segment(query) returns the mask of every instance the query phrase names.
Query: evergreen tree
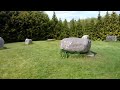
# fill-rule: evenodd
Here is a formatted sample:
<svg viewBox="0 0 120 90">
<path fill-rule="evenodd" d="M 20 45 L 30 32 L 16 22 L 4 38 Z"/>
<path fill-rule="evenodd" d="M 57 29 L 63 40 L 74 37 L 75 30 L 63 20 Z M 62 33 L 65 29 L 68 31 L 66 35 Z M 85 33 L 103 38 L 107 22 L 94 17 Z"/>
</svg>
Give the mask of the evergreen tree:
<svg viewBox="0 0 120 90">
<path fill-rule="evenodd" d="M 89 25 L 90 23 L 89 28 L 89 35 L 90 39 L 94 39 L 95 35 L 94 37 L 95 29 L 95 19 L 93 18 L 92 17 L 90 21 Z"/>
<path fill-rule="evenodd" d="M 51 34 L 52 36 L 50 37 L 54 38 L 57 38 L 56 32 L 57 33 L 56 25 L 58 24 L 58 20 L 56 16 L 55 12 L 53 12 L 53 16 L 51 22 L 52 26 L 51 24 L 51 30 L 52 30 Z"/>
<path fill-rule="evenodd" d="M 61 39 L 60 36 L 61 33 L 63 28 L 63 24 L 61 19 L 59 19 L 58 23 L 57 23 L 55 28 L 56 32 L 55 30 L 56 34 L 56 37 L 55 38 L 60 40 Z"/>
<path fill-rule="evenodd" d="M 117 12 L 112 12 L 111 16 L 110 17 L 110 26 L 109 24 L 110 28 L 110 33 L 108 34 L 113 35 L 118 35 L 119 27 L 119 19 L 117 14 L 115 13 Z"/>
<path fill-rule="evenodd" d="M 83 36 L 82 25 L 81 20 L 79 19 L 76 24 L 78 25 L 76 25 L 77 37 L 81 38 Z"/>
<path fill-rule="evenodd" d="M 103 36 L 102 35 L 104 41 L 106 37 L 109 33 L 110 29 L 110 16 L 107 10 L 105 17 L 103 19 L 103 28 L 104 28 L 102 32 L 101 32 Z"/>
<path fill-rule="evenodd" d="M 6 42 L 24 41 L 26 37 L 27 38 L 32 38 L 34 40 L 42 40 L 40 39 L 44 40 L 46 37 L 46 32 L 48 28 L 48 25 L 49 19 L 48 15 L 43 12 L 39 11 L 6 11 L 8 12 L 5 11 L 1 12 L 0 13 L 0 18 L 1 26 L 0 24 L 1 32 L 0 30 L 1 37 L 3 37 Z"/>
<path fill-rule="evenodd" d="M 75 20 L 73 18 L 70 22 L 70 37 L 76 37 L 77 33 L 76 35 L 77 31 L 76 33 L 76 27 Z"/>
<path fill-rule="evenodd" d="M 67 22 L 66 18 L 62 23 L 62 20 L 60 19 L 58 20 L 56 16 L 55 12 L 53 12 L 53 16 L 51 20 L 49 18 L 47 14 L 43 11 L 0 11 L 0 36 L 4 38 L 5 42 L 9 42 L 24 41 L 26 37 L 27 38 L 30 38 L 34 40 L 44 40 L 49 38 L 62 39 L 68 37 L 81 37 L 86 34 L 88 34 L 92 40 L 103 40 L 105 39 L 107 35 L 115 35 L 119 37 L 120 37 L 120 13 L 119 16 L 116 12 L 112 12 L 112 14 L 109 14 L 108 11 L 107 11 L 105 16 L 101 17 L 100 12 L 99 10 L 98 18 L 94 18 L 80 19 L 77 21 L 73 19 L 69 22 Z"/>
<path fill-rule="evenodd" d="M 65 19 L 63 22 L 63 29 L 62 33 L 64 38 L 66 38 L 70 36 L 70 31 L 67 20 Z"/>
<path fill-rule="evenodd" d="M 118 33 L 118 39 L 120 42 L 120 13 L 118 17 L 119 21 L 119 25 L 117 26 L 119 26 Z"/>
<path fill-rule="evenodd" d="M 102 40 L 102 36 L 101 33 L 103 30 L 103 25 L 102 18 L 100 14 L 100 12 L 99 10 L 98 18 L 97 22 L 95 27 L 96 27 L 95 37 L 96 35 L 95 40 Z"/>
</svg>

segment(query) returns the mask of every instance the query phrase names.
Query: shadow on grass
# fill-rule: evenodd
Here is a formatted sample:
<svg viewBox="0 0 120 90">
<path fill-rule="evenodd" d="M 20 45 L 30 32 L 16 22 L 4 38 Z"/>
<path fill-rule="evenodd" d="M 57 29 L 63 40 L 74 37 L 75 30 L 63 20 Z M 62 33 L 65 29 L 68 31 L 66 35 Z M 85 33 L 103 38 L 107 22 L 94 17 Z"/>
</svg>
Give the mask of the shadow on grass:
<svg viewBox="0 0 120 90">
<path fill-rule="evenodd" d="M 24 43 L 21 45 L 25 46 L 29 46 L 35 44 L 35 43 L 26 44 Z"/>
<path fill-rule="evenodd" d="M 89 51 L 95 55 L 98 53 L 91 51 Z"/>
<path fill-rule="evenodd" d="M 93 57 L 98 53 L 91 51 L 90 51 L 87 53 L 83 53 L 75 52 L 71 52 L 63 50 L 62 49 L 60 53 L 62 58 L 68 58 L 70 56 L 77 57 L 75 56 L 80 57 L 84 57 L 88 56 Z"/>
<path fill-rule="evenodd" d="M 3 47 L 1 48 L 0 49 L 0 50 L 11 49 L 7 47 Z"/>
<path fill-rule="evenodd" d="M 111 40 L 102 40 L 105 42 L 120 42 L 119 40 L 115 41 Z"/>
</svg>

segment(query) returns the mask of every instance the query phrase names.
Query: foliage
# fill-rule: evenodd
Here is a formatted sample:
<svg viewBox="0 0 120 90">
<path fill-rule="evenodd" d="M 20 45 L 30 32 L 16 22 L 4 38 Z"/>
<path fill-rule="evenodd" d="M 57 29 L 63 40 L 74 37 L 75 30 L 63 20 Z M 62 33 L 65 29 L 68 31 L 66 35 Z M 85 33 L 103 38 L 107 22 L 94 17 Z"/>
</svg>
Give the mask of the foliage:
<svg viewBox="0 0 120 90">
<path fill-rule="evenodd" d="M 98 16 L 98 18 L 90 18 L 84 19 L 74 20 L 74 18 L 69 22 L 65 19 L 63 22 L 60 18 L 59 21 L 54 11 L 52 19 L 49 18 L 47 14 L 43 11 L 0 11 L 0 36 L 1 38 L 2 36 L 6 43 L 9 42 L 14 42 L 23 41 L 27 38 L 30 38 L 34 40 L 38 40 L 55 39 L 59 40 L 64 38 L 71 37 L 81 37 L 86 34 L 88 34 L 89 35 L 91 40 L 105 40 L 106 36 L 109 35 L 116 35 L 119 39 L 120 37 L 120 15 L 119 15 L 114 12 L 111 13 L 113 14 L 109 14 L 108 11 L 107 11 L 105 16 L 101 16 L 99 11 Z"/>
</svg>

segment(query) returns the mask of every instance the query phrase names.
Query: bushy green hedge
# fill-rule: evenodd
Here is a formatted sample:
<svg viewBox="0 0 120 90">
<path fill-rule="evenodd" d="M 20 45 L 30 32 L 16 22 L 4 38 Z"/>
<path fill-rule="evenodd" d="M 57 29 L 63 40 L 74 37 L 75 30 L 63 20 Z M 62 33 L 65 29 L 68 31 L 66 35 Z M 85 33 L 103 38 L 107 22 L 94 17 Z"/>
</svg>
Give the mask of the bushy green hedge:
<svg viewBox="0 0 120 90">
<path fill-rule="evenodd" d="M 65 19 L 63 22 L 62 20 L 57 18 L 54 11 L 53 16 L 51 20 L 46 13 L 42 11 L 0 11 L 0 36 L 1 38 L 2 36 L 6 43 L 9 42 L 14 42 L 23 41 L 27 38 L 30 38 L 34 40 L 40 40 L 53 39 L 51 38 L 60 40 L 67 37 L 81 37 L 86 34 L 89 35 L 91 40 L 105 40 L 107 35 L 114 35 L 118 36 L 118 40 L 120 36 L 120 15 L 119 15 L 114 12 L 111 14 L 108 13 L 108 11 L 104 17 L 100 17 L 100 13 L 98 14 L 98 18 L 96 18 L 80 19 L 77 21 L 73 19 L 69 22 Z"/>
</svg>

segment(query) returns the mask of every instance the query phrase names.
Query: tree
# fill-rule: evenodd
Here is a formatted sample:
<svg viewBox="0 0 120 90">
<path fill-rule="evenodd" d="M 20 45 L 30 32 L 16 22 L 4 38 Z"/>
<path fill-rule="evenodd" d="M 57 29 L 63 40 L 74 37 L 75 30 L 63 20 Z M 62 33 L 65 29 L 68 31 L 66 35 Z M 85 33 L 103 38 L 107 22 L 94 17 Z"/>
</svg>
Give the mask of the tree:
<svg viewBox="0 0 120 90">
<path fill-rule="evenodd" d="M 117 36 L 118 35 L 119 27 L 119 19 L 117 14 L 115 13 L 117 12 L 112 12 L 111 16 L 110 17 L 110 23 L 109 27 L 110 25 L 110 30 L 109 34 L 112 35 L 116 35 Z"/>
<path fill-rule="evenodd" d="M 9 42 L 24 41 L 26 37 L 27 38 L 30 38 L 34 40 L 45 40 L 49 38 L 62 39 L 68 37 L 82 37 L 84 34 L 88 34 L 92 40 L 103 40 L 105 39 L 107 35 L 115 35 L 119 37 L 120 37 L 120 14 L 118 15 L 114 12 L 111 13 L 113 14 L 109 14 L 108 11 L 107 11 L 105 16 L 101 17 L 100 12 L 100 10 L 98 14 L 98 18 L 94 18 L 80 19 L 78 21 L 74 20 L 74 18 L 69 22 L 65 19 L 62 23 L 62 20 L 60 19 L 58 20 L 54 11 L 52 19 L 49 18 L 47 14 L 43 11 L 0 11 L 0 36 L 4 38 L 5 42 Z"/>
<path fill-rule="evenodd" d="M 82 25 L 81 20 L 79 19 L 76 24 L 77 37 L 79 37 L 79 38 L 83 36 Z"/>
<path fill-rule="evenodd" d="M 57 31 L 56 26 L 58 22 L 58 20 L 54 11 L 53 14 L 51 22 L 51 31 L 52 29 L 51 34 L 51 38 L 57 38 L 57 34 L 56 36 Z"/>
<path fill-rule="evenodd" d="M 59 40 L 61 39 L 61 35 L 63 28 L 63 24 L 61 19 L 60 18 L 55 28 L 56 32 L 56 37 L 55 38 Z"/>
<path fill-rule="evenodd" d="M 61 33 L 62 33 L 63 36 L 62 39 L 63 37 L 66 38 L 70 36 L 70 31 L 67 20 L 65 19 L 63 22 L 63 29 Z"/>
<path fill-rule="evenodd" d="M 109 34 L 110 28 L 110 16 L 107 10 L 105 17 L 103 19 L 103 28 L 101 32 L 102 35 L 101 36 L 103 37 L 102 40 L 105 40 L 106 36 Z"/>
<path fill-rule="evenodd" d="M 17 11 L 1 11 L 0 14 L 0 30 L 1 28 L 0 32 L 0 36 L 4 38 L 5 42 L 17 41 L 16 37 L 17 35 L 17 31 L 14 29 L 12 29 L 14 24 L 13 23 L 12 25 L 13 21 L 12 17 L 15 16 L 16 16 L 20 13 Z"/>
<path fill-rule="evenodd" d="M 100 14 L 100 10 L 99 12 L 97 22 L 95 27 L 96 29 L 95 36 L 96 36 L 95 40 L 101 40 L 102 38 L 101 33 L 103 29 L 103 23 L 102 18 Z"/>
<path fill-rule="evenodd" d="M 72 37 L 76 37 L 77 36 L 76 27 L 75 20 L 73 18 L 70 22 L 70 36 Z"/>
<path fill-rule="evenodd" d="M 93 39 L 94 41 L 94 37 L 97 37 L 93 34 L 96 32 L 95 29 L 95 24 L 96 26 L 95 21 L 96 19 L 95 18 L 91 18 L 90 20 L 89 27 L 89 35 L 90 39 Z"/>
<path fill-rule="evenodd" d="M 48 15 L 43 12 L 39 11 L 8 11 L 10 12 L 3 11 L 5 12 L 0 12 L 0 20 L 1 24 L 0 26 L 1 30 L 0 33 L 3 38 L 4 38 L 5 42 L 23 41 L 26 39 L 24 38 L 32 38 L 34 40 L 43 40 L 47 38 L 46 35 L 47 35 L 46 30 L 47 32 L 49 25 L 48 27 L 49 23 L 49 19 Z"/>
</svg>

